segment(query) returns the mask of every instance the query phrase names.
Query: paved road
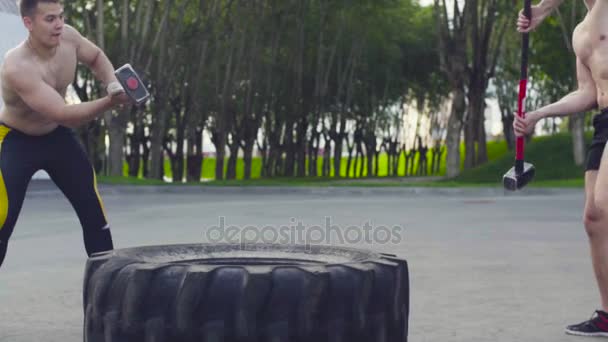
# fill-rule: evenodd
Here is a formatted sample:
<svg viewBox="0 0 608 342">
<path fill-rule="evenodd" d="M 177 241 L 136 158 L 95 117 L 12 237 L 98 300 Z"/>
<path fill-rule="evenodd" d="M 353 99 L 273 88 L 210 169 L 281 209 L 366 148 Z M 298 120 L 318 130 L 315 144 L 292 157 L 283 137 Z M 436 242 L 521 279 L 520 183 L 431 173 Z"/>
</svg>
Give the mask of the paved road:
<svg viewBox="0 0 608 342">
<path fill-rule="evenodd" d="M 410 342 L 563 341 L 578 341 L 582 339 L 563 335 L 564 325 L 588 319 L 596 308 L 598 298 L 588 254 L 588 246 L 581 220 L 583 193 L 578 191 L 528 193 L 524 196 L 506 196 L 498 191 L 475 190 L 471 192 L 433 190 L 429 193 L 410 189 L 363 190 L 333 189 L 286 191 L 282 189 L 210 189 L 184 192 L 149 190 L 139 194 L 131 189 L 106 187 L 101 190 L 111 218 L 116 248 L 142 245 L 205 242 L 207 231 L 224 219 L 224 224 L 244 228 L 249 225 L 278 227 L 301 222 L 309 232 L 315 224 L 324 227 L 327 219 L 342 229 L 352 226 L 364 228 L 366 221 L 378 234 L 378 241 L 390 236 L 380 226 L 389 226 L 392 242 L 383 244 L 377 241 L 370 244 L 364 241 L 356 246 L 397 254 L 409 260 L 411 271 L 411 318 Z M 31 187 L 9 249 L 7 259 L 0 273 L 0 342 L 81 342 L 83 317 L 81 299 L 84 253 L 78 221 L 69 204 L 51 185 L 36 183 Z M 351 229 L 349 239 L 354 240 L 357 234 Z"/>
</svg>

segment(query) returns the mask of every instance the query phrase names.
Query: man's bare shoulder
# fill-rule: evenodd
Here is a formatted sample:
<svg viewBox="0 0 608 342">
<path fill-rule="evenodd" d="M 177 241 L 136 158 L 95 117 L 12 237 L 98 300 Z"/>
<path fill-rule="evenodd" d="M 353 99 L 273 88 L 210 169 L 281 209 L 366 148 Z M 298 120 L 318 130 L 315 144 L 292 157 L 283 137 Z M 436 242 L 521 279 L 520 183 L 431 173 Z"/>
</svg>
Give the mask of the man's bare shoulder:
<svg viewBox="0 0 608 342">
<path fill-rule="evenodd" d="M 583 61 L 586 61 L 589 56 L 591 52 L 591 47 L 590 49 L 591 42 L 589 34 L 589 26 L 586 20 L 584 20 L 577 24 L 573 31 L 572 36 L 572 45 L 575 55 Z"/>
<path fill-rule="evenodd" d="M 17 65 L 24 65 L 21 63 L 27 63 L 30 59 L 25 49 L 25 43 L 20 43 L 20 44 L 10 49 L 5 53 L 4 57 L 3 66 L 7 66 L 11 67 Z"/>
<path fill-rule="evenodd" d="M 78 30 L 77 30 L 73 27 L 67 24 L 64 25 L 63 34 L 63 39 L 71 43 L 73 43 L 77 45 L 79 44 L 82 38 L 82 36 Z"/>
<path fill-rule="evenodd" d="M 8 51 L 5 55 L 3 63 L 0 72 L 0 77 L 5 85 L 14 85 L 24 78 L 25 75 L 28 79 L 36 79 L 36 70 L 38 69 L 33 67 L 33 61 L 30 55 L 24 49 L 23 45 L 20 45 Z"/>
</svg>

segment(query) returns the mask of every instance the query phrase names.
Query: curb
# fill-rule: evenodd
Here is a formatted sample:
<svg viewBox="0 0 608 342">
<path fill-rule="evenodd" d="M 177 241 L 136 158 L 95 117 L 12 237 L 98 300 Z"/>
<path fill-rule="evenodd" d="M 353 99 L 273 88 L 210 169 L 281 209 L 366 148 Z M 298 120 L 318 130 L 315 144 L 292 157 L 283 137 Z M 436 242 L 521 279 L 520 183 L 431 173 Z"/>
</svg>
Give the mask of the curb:
<svg viewBox="0 0 608 342">
<path fill-rule="evenodd" d="M 389 196 L 448 196 L 471 197 L 511 197 L 534 196 L 577 195 L 584 193 L 583 189 L 573 188 L 528 188 L 515 192 L 509 192 L 500 187 L 459 188 L 451 187 L 446 188 L 424 187 L 369 187 L 343 186 L 333 187 L 297 186 L 293 187 L 285 186 L 176 186 L 121 185 L 100 184 L 98 188 L 101 195 L 109 196 L 158 194 L 207 195 L 235 194 L 240 195 L 289 195 L 344 196 L 384 195 Z M 50 181 L 39 180 L 31 182 L 26 197 L 45 197 L 62 196 L 61 191 Z"/>
</svg>

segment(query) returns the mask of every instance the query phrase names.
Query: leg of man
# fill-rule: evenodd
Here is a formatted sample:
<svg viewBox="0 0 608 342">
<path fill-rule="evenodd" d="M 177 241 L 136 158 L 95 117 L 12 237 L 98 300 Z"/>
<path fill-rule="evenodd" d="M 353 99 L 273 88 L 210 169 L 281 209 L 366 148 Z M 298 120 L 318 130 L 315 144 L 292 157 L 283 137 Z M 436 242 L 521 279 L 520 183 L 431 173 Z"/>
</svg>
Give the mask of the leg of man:
<svg viewBox="0 0 608 342">
<path fill-rule="evenodd" d="M 602 310 L 608 312 L 608 149 L 604 149 L 602 160 L 600 165 L 594 190 L 594 201 L 595 211 L 593 219 L 590 225 L 586 226 L 587 233 L 589 237 L 591 249 L 591 253 L 594 269 L 597 278 L 602 304 Z"/>
<path fill-rule="evenodd" d="M 566 332 L 573 335 L 592 336 L 608 336 L 608 202 L 608 194 L 606 190 L 608 183 L 608 151 L 605 147 L 608 140 L 608 110 L 603 110 L 593 118 L 594 134 L 589 149 L 586 168 L 585 182 L 586 198 L 584 218 L 585 227 L 588 237 L 592 262 L 601 300 L 601 310 L 597 310 L 595 315 L 588 320 L 578 324 L 567 326 Z"/>
<path fill-rule="evenodd" d="M 29 155 L 27 146 L 23 146 L 25 136 L 20 133 L 16 132 L 5 126 L 0 124 L 0 268 L 3 263 L 7 252 L 8 242 L 15 226 L 21 209 L 29 182 L 35 171 L 34 165 L 27 160 Z"/>
<path fill-rule="evenodd" d="M 600 295 L 602 309 L 598 310 L 596 315 L 587 321 L 567 327 L 566 332 L 573 335 L 590 336 L 608 336 L 608 205 L 608 197 L 605 190 L 608 185 L 608 149 L 604 149 L 605 143 L 600 147 L 596 144 L 591 147 L 590 155 L 591 165 L 601 158 L 601 162 L 586 172 L 585 181 L 586 199 L 584 217 L 585 227 L 589 240 L 592 263 Z M 594 170 L 599 167 L 598 171 Z"/>
<path fill-rule="evenodd" d="M 73 133 L 66 128 L 60 127 L 53 147 L 53 157 L 45 169 L 51 178 L 69 200 L 76 212 L 83 230 L 85 248 L 88 256 L 113 249 L 113 244 L 109 225 L 105 213 L 103 203 L 98 193 L 95 174 L 93 168 L 86 155 Z"/>
<path fill-rule="evenodd" d="M 603 194 L 597 192 L 597 187 L 600 181 L 598 171 L 588 171 L 585 178 L 586 188 L 586 199 L 584 219 L 586 232 L 589 240 L 592 263 L 600 294 L 602 310 L 608 312 L 608 228 L 606 220 L 608 212 L 598 205 Z"/>
</svg>

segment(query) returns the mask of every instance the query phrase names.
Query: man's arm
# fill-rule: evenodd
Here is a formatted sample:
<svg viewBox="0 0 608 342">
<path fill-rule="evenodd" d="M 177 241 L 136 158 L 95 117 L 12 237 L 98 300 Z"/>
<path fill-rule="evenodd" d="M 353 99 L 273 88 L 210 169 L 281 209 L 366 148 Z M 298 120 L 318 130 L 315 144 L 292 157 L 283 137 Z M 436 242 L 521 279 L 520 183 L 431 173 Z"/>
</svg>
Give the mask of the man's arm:
<svg viewBox="0 0 608 342">
<path fill-rule="evenodd" d="M 542 0 L 538 5 L 537 3 L 537 7 L 541 8 L 545 13 L 550 13 L 556 8 L 564 1 L 562 0 Z"/>
<path fill-rule="evenodd" d="M 83 36 L 75 29 L 69 25 L 65 25 L 65 33 L 69 35 L 69 39 L 76 45 L 78 61 L 84 64 L 91 69 L 97 79 L 102 82 L 105 88 L 113 82 L 118 82 L 118 81 L 114 74 L 115 69 L 111 62 L 104 52 L 99 47 Z"/>
<path fill-rule="evenodd" d="M 578 89 L 575 91 L 567 95 L 559 101 L 541 108 L 533 112 L 529 113 L 529 115 L 535 115 L 540 119 L 553 116 L 563 116 L 570 115 L 587 111 L 597 107 L 597 88 L 589 69 L 577 57 L 577 73 Z"/>
<path fill-rule="evenodd" d="M 537 28 L 544 19 L 551 14 L 553 10 L 559 6 L 564 0 L 543 0 L 536 5 L 531 7 L 531 14 L 532 18 L 531 22 L 524 14 L 522 9 L 519 13 L 517 24 L 517 30 L 522 33 L 528 33 Z"/>
<path fill-rule="evenodd" d="M 44 82 L 39 75 L 29 75 L 26 77 L 19 73 L 19 65 L 10 66 L 5 68 L 3 77 L 24 102 L 29 107 L 34 111 L 59 124 L 71 127 L 77 127 L 94 119 L 101 113 L 111 108 L 114 104 L 110 97 L 106 97 L 93 101 L 71 105 L 67 105 L 61 95 L 54 89 Z"/>
</svg>

